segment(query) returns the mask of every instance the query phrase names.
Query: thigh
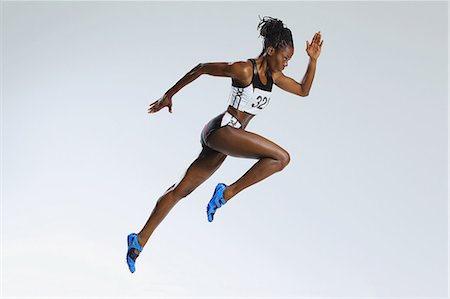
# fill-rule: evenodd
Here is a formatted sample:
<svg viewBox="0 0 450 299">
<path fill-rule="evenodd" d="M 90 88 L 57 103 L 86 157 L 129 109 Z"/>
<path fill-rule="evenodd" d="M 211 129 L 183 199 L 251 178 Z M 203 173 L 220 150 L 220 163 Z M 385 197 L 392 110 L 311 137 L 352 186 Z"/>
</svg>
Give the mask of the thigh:
<svg viewBox="0 0 450 299">
<path fill-rule="evenodd" d="M 193 191 L 201 184 L 206 180 L 218 169 L 225 159 L 226 155 L 206 147 L 204 147 L 197 158 L 193 161 L 184 174 L 180 181 L 175 185 L 173 190 L 181 196 L 185 196 Z"/>
<path fill-rule="evenodd" d="M 288 155 L 288 152 L 275 143 L 257 134 L 240 129 L 233 128 L 229 126 L 225 126 L 214 131 L 209 137 L 206 144 L 211 148 L 224 154 L 236 157 L 251 158 L 258 159 L 268 157 L 276 159 Z"/>
</svg>

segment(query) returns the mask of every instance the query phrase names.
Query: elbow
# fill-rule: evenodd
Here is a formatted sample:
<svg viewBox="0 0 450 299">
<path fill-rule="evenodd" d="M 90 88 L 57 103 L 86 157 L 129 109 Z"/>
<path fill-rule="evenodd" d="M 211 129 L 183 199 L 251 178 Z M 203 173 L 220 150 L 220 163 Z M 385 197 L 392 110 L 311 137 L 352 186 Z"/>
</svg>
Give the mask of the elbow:
<svg viewBox="0 0 450 299">
<path fill-rule="evenodd" d="M 305 91 L 301 90 L 298 95 L 301 97 L 307 97 L 309 95 L 309 91 Z"/>
<path fill-rule="evenodd" d="M 299 96 L 302 97 L 307 97 L 309 94 L 309 89 L 308 91 L 305 87 L 304 89 L 304 86 L 300 85 L 299 88 L 300 86 L 298 93 Z"/>
<path fill-rule="evenodd" d="M 196 74 L 201 75 L 205 73 L 205 65 L 204 63 L 200 63 L 194 67 L 192 71 L 193 72 L 198 73 Z"/>
<path fill-rule="evenodd" d="M 190 70 L 189 74 L 197 77 L 194 78 L 196 78 L 206 73 L 206 63 L 199 63 L 191 70 Z"/>
</svg>

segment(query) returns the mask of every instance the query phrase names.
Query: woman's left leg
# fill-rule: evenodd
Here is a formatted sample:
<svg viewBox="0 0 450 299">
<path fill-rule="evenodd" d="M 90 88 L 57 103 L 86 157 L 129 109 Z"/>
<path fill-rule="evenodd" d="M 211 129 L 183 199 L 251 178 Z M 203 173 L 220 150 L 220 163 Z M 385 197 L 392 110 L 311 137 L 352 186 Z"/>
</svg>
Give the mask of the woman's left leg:
<svg viewBox="0 0 450 299">
<path fill-rule="evenodd" d="M 211 149 L 204 147 L 196 160 L 189 166 L 181 180 L 177 183 L 171 186 L 158 200 L 151 214 L 146 223 L 138 235 L 139 244 L 144 247 L 156 228 L 167 215 L 170 211 L 180 200 L 188 195 L 196 189 L 201 184 L 206 180 L 218 169 L 225 159 L 226 155 Z"/>
</svg>

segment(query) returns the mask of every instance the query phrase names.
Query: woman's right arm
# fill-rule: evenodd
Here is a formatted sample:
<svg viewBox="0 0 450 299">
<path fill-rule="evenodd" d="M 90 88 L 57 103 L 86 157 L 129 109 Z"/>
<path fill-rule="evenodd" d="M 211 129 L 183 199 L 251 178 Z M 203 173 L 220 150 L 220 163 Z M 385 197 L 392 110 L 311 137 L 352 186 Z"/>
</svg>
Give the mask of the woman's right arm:
<svg viewBox="0 0 450 299">
<path fill-rule="evenodd" d="M 185 86 L 204 74 L 222 77 L 231 77 L 239 82 L 244 82 L 251 78 L 251 68 L 249 68 L 249 64 L 245 62 L 236 62 L 232 63 L 220 62 L 215 63 L 200 63 L 186 74 L 159 99 L 151 104 L 148 110 L 148 113 L 153 113 L 158 111 L 165 107 L 168 107 L 170 113 L 172 113 L 172 97 Z"/>
<path fill-rule="evenodd" d="M 204 74 L 215 76 L 224 77 L 230 77 L 239 80 L 246 79 L 245 72 L 246 62 L 236 62 L 232 63 L 220 62 L 215 63 L 200 63 L 190 71 L 182 78 L 172 87 L 166 93 L 172 96 L 176 94 L 182 88 L 196 79 L 200 76 Z"/>
</svg>

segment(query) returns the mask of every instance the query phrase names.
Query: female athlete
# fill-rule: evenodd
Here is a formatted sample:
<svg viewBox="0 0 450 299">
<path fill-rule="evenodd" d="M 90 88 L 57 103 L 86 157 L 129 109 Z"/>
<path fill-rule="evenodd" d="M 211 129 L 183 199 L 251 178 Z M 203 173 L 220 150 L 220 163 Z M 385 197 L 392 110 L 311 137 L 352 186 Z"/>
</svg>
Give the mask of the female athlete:
<svg viewBox="0 0 450 299">
<path fill-rule="evenodd" d="M 135 261 L 156 228 L 180 199 L 184 198 L 192 192 L 218 169 L 227 156 L 250 158 L 259 160 L 235 182 L 229 185 L 218 183 L 207 206 L 207 217 L 209 222 L 213 221 L 216 211 L 242 190 L 285 168 L 291 159 L 288 152 L 273 142 L 257 134 L 245 130 L 250 120 L 269 104 L 273 84 L 286 91 L 302 97 L 308 96 L 314 78 L 317 61 L 323 44 L 320 31 L 315 34 L 311 42 L 306 41 L 306 50 L 310 62 L 301 84 L 282 73 L 294 53 L 294 45 L 291 30 L 284 26 L 283 21 L 265 16 L 259 23 L 257 28 L 264 39 L 263 50 L 257 58 L 231 63 L 200 63 L 185 75 L 158 100 L 149 105 L 148 113 L 156 113 L 166 106 L 172 114 L 172 97 L 182 88 L 204 74 L 231 78 L 232 85 L 227 109 L 207 123 L 201 133 L 201 141 L 202 149 L 199 155 L 188 168 L 180 181 L 170 187 L 158 200 L 147 222 L 138 234 L 133 233 L 127 236 L 128 248 L 126 257 L 130 272 L 135 273 Z"/>
</svg>

